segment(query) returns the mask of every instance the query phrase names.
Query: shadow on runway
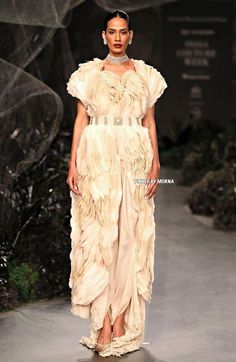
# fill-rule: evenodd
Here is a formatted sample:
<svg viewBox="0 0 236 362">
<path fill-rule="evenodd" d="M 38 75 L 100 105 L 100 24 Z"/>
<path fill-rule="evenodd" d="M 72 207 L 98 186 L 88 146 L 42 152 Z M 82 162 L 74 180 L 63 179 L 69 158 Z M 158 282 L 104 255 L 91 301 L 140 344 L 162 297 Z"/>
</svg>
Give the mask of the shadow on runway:
<svg viewBox="0 0 236 362">
<path fill-rule="evenodd" d="M 125 353 L 127 354 L 120 356 L 122 357 L 112 356 L 106 357 L 106 360 L 108 360 L 111 362 L 117 362 L 122 360 L 120 359 L 124 359 L 128 362 L 169 362 L 165 360 L 162 360 L 158 359 L 151 354 L 145 348 L 141 347 L 141 349 L 133 352 Z M 95 351 L 94 354 L 91 358 L 87 358 L 77 359 L 76 362 L 93 362 L 102 361 L 100 360 L 105 358 L 100 356 L 99 356 Z"/>
</svg>

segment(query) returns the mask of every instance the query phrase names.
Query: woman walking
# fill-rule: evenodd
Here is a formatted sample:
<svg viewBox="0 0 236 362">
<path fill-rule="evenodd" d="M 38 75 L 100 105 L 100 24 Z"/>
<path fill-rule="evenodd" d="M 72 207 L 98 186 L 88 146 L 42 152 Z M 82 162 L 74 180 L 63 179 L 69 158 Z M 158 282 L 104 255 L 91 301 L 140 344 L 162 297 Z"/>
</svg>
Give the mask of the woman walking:
<svg viewBox="0 0 236 362">
<path fill-rule="evenodd" d="M 98 58 L 79 64 L 79 68 L 72 74 L 67 84 L 67 89 L 70 94 L 78 99 L 77 116 L 75 120 L 67 181 L 70 188 L 71 204 L 71 271 L 69 285 L 72 291 L 71 301 L 72 305 L 71 311 L 74 315 L 91 320 L 89 336 L 83 336 L 79 342 L 96 351 L 103 357 L 111 355 L 120 356 L 125 353 L 139 349 L 144 339 L 145 317 L 145 301 L 150 302 L 154 277 L 154 243 L 155 239 L 154 202 L 153 197 L 157 190 L 157 181 L 160 170 L 154 112 L 154 104 L 162 94 L 167 85 L 162 75 L 153 67 L 140 60 L 129 58 L 126 52 L 127 46 L 132 43 L 133 34 L 128 14 L 120 10 L 116 10 L 105 17 L 102 38 L 109 51 L 105 59 Z"/>
</svg>

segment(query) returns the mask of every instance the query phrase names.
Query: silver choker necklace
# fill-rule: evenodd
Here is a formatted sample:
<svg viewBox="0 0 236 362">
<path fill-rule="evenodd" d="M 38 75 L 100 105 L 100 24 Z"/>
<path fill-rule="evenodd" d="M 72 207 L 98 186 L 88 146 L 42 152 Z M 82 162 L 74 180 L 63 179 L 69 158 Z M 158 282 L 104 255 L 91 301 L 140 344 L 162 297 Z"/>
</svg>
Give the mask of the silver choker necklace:
<svg viewBox="0 0 236 362">
<path fill-rule="evenodd" d="M 127 54 L 126 54 L 123 56 L 120 57 L 112 56 L 109 52 L 106 58 L 109 62 L 114 63 L 121 63 L 126 61 L 130 59 L 129 58 Z"/>
</svg>

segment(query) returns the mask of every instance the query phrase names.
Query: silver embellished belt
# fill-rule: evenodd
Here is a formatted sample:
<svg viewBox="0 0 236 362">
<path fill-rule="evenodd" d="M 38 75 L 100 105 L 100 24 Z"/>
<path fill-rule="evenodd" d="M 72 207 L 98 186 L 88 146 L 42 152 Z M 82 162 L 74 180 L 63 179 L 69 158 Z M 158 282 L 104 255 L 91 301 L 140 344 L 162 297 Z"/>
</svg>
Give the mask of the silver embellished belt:
<svg viewBox="0 0 236 362">
<path fill-rule="evenodd" d="M 128 126 L 137 125 L 142 125 L 142 119 L 141 117 L 123 116 L 118 117 L 116 116 L 91 116 L 90 119 L 89 124 L 94 125 L 130 125 Z"/>
</svg>

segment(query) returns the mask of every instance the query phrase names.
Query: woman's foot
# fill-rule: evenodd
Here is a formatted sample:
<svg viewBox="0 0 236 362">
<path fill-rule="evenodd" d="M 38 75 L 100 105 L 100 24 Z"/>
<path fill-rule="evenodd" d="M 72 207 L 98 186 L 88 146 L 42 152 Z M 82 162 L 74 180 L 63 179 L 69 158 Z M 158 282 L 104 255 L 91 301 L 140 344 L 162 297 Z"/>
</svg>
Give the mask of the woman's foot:
<svg viewBox="0 0 236 362">
<path fill-rule="evenodd" d="M 113 338 L 123 336 L 125 332 L 124 327 L 124 320 L 125 312 L 124 312 L 119 316 L 117 317 L 113 326 Z"/>
<path fill-rule="evenodd" d="M 101 352 L 104 348 L 104 346 L 106 346 L 110 344 L 111 342 L 111 337 L 112 335 L 111 330 L 106 330 L 103 328 L 102 328 L 98 336 L 95 349 L 97 352 Z"/>
<path fill-rule="evenodd" d="M 96 353 L 97 352 L 101 352 L 104 348 L 104 346 L 106 346 L 110 344 L 111 343 L 111 339 L 112 333 L 110 319 L 108 315 L 107 315 L 104 320 L 104 322 L 103 326 L 100 330 L 97 340 L 95 348 Z"/>
<path fill-rule="evenodd" d="M 122 336 L 123 334 L 124 336 L 124 327 L 122 326 L 116 326 L 118 327 L 113 327 L 113 338 Z"/>
</svg>

